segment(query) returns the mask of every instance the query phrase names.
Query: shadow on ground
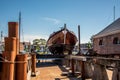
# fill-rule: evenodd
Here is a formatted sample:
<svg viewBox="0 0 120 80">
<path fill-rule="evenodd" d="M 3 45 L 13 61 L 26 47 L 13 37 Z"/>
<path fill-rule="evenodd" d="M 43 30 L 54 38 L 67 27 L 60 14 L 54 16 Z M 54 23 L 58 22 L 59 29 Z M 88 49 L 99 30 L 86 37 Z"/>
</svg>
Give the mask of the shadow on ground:
<svg viewBox="0 0 120 80">
<path fill-rule="evenodd" d="M 37 68 L 42 67 L 48 67 L 52 66 L 56 66 L 58 65 L 52 62 L 40 62 L 36 64 L 36 66 Z"/>
<path fill-rule="evenodd" d="M 60 65 L 58 65 L 61 70 L 63 73 L 62 72 L 61 76 L 66 76 L 66 77 L 70 79 L 68 80 L 82 80 L 80 76 L 81 75 L 73 75 L 68 71 L 70 70 L 64 69 L 66 68 Z M 55 80 L 65 80 L 62 78 L 55 78 Z"/>
<path fill-rule="evenodd" d="M 69 70 L 65 69 L 61 64 L 59 61 L 47 61 L 49 62 L 45 61 L 47 62 L 38 62 L 36 65 L 37 68 L 43 67 L 47 67 L 58 66 L 61 70 L 63 73 L 68 73 L 64 75 L 62 74 L 59 75 L 64 76 L 66 77 L 62 78 L 56 78 L 53 80 L 66 80 L 67 79 L 68 80 L 69 77 L 69 80 L 82 80 L 78 75 L 76 76 L 77 75 L 73 76 L 69 73 Z"/>
</svg>

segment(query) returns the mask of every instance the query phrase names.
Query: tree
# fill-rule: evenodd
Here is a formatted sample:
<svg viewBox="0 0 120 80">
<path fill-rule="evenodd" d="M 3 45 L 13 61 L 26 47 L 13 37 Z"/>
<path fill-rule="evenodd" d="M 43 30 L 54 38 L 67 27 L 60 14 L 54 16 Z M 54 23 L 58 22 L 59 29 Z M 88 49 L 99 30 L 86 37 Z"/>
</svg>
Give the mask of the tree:
<svg viewBox="0 0 120 80">
<path fill-rule="evenodd" d="M 92 48 L 92 43 L 90 42 L 87 43 L 87 48 L 90 49 Z"/>
<path fill-rule="evenodd" d="M 35 51 L 39 51 L 40 49 L 40 40 L 38 39 L 34 39 L 33 42 L 34 49 Z"/>
<path fill-rule="evenodd" d="M 41 49 L 45 50 L 46 40 L 41 38 L 39 39 L 34 39 L 33 42 L 34 50 L 40 51 Z"/>
<path fill-rule="evenodd" d="M 33 45 L 37 45 L 40 44 L 40 40 L 38 39 L 34 39 L 33 41 Z"/>
<path fill-rule="evenodd" d="M 87 47 L 88 49 L 92 49 L 93 47 L 93 39 L 94 35 L 92 35 L 89 42 L 87 43 Z"/>
<path fill-rule="evenodd" d="M 40 39 L 40 45 L 46 45 L 46 40 L 41 38 Z"/>
<path fill-rule="evenodd" d="M 93 37 L 96 35 L 92 35 L 90 39 L 91 43 L 93 43 Z"/>
</svg>

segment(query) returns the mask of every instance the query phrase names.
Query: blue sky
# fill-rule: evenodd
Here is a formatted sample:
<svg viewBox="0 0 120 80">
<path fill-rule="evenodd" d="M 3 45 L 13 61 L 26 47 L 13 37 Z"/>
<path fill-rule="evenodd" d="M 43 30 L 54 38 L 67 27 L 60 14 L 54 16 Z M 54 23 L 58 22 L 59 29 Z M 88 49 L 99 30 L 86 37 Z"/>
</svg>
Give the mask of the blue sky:
<svg viewBox="0 0 120 80">
<path fill-rule="evenodd" d="M 90 41 L 90 37 L 103 29 L 108 25 L 113 22 L 113 7 L 115 4 L 116 8 L 116 19 L 120 17 L 120 0 L 0 0 L 0 31 L 2 30 L 4 34 L 4 36 L 7 36 L 7 23 L 11 21 L 18 21 L 19 10 L 22 14 L 21 26 L 23 30 L 21 35 L 21 42 L 22 40 L 27 41 L 31 41 L 36 38 L 43 38 L 48 39 L 49 35 L 53 32 L 59 30 L 60 30 L 60 28 L 64 26 L 64 22 L 65 23 L 67 24 L 67 28 L 72 31 L 78 36 L 78 25 L 82 26 L 81 27 L 81 42 L 84 43 Z"/>
</svg>

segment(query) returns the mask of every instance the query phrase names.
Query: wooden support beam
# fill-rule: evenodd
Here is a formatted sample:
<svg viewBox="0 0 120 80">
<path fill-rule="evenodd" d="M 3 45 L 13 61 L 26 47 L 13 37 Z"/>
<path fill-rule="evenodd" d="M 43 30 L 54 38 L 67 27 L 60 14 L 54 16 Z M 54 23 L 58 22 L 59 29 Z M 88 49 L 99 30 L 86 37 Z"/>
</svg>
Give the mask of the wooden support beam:
<svg viewBox="0 0 120 80">
<path fill-rule="evenodd" d="M 31 54 L 32 58 L 32 65 L 31 66 L 32 70 L 32 74 L 30 75 L 35 76 L 36 76 L 36 54 L 34 53 Z"/>
<path fill-rule="evenodd" d="M 94 68 L 92 80 L 109 80 L 108 77 L 105 66 L 97 64 L 94 64 Z"/>
<path fill-rule="evenodd" d="M 75 71 L 74 64 L 75 62 L 73 58 L 71 61 L 71 63 L 72 75 L 75 75 Z"/>
<path fill-rule="evenodd" d="M 14 80 L 27 80 L 27 56 L 29 55 L 25 54 L 20 54 L 16 56 L 16 63 L 17 61 L 16 66 L 16 79 Z"/>
<path fill-rule="evenodd" d="M 2 79 L 0 80 L 14 80 L 14 62 L 15 56 L 15 52 L 11 51 L 12 52 L 8 51 L 5 51 L 3 54 L 4 58 L 8 61 L 4 61 L 3 64 L 2 77 Z"/>
<path fill-rule="evenodd" d="M 17 47 L 16 41 L 16 37 L 6 37 L 5 40 L 5 51 L 3 52 L 3 56 L 6 60 L 7 61 L 3 62 L 3 69 L 2 80 L 13 80 L 14 78 L 14 71 L 15 73 L 14 68 L 14 64 L 16 63 L 14 63 L 16 56 L 16 50 L 17 52 L 16 45 Z"/>
<path fill-rule="evenodd" d="M 84 72 L 85 76 L 86 79 L 92 78 L 93 74 L 93 70 L 92 67 L 93 65 L 92 64 L 88 62 L 84 62 L 85 74 Z"/>
<path fill-rule="evenodd" d="M 81 63 L 81 76 L 82 80 L 85 80 L 85 70 L 84 61 L 81 61 L 80 65 Z"/>
<path fill-rule="evenodd" d="M 118 62 L 117 61 L 116 66 L 113 71 L 112 80 L 120 80 L 120 62 Z"/>
<path fill-rule="evenodd" d="M 8 30 L 8 37 L 14 37 L 18 38 L 18 22 L 8 22 L 8 27 L 9 25 Z"/>
<path fill-rule="evenodd" d="M 70 55 L 72 56 L 65 57 L 69 60 L 73 60 L 80 61 L 81 76 L 82 80 L 84 80 L 88 77 L 91 77 L 92 75 L 92 80 L 108 80 L 108 75 L 107 74 L 106 67 L 108 67 L 108 66 L 112 68 L 115 68 L 113 72 L 113 75 L 112 80 L 120 80 L 120 59 L 118 58 L 113 58 L 99 57 L 91 56 L 93 57 L 89 56 L 76 56 Z M 90 67 L 90 64 L 88 63 L 94 63 L 92 66 L 95 68 Z M 75 67 L 73 65 L 76 65 L 72 63 L 72 64 L 71 66 Z M 74 70 L 73 72 L 75 72 Z M 73 71 L 73 68 L 72 69 Z"/>
<path fill-rule="evenodd" d="M 81 71 L 81 66 L 80 68 L 81 64 L 78 64 L 81 62 L 77 60 L 75 60 L 75 72 L 79 73 L 78 72 L 80 73 Z"/>
<path fill-rule="evenodd" d="M 66 63 L 66 67 L 70 67 L 70 59 L 67 59 Z"/>
<path fill-rule="evenodd" d="M 15 37 L 17 40 L 15 44 L 17 45 L 16 48 L 16 54 L 19 54 L 19 50 L 18 52 L 19 46 L 19 38 L 18 34 L 19 30 L 18 32 L 19 25 L 18 27 L 18 22 L 8 22 L 8 38 L 13 37 Z"/>
<path fill-rule="evenodd" d="M 118 68 L 114 68 L 112 78 L 112 80 L 120 80 L 120 70 L 119 72 Z"/>
</svg>

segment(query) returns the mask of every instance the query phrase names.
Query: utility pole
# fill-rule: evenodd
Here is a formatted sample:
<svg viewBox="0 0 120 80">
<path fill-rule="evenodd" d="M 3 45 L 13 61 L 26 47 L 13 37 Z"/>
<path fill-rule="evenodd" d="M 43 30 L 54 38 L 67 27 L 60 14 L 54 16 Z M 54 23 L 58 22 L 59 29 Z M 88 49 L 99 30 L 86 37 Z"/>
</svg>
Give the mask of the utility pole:
<svg viewBox="0 0 120 80">
<path fill-rule="evenodd" d="M 1 42 L 2 44 L 3 32 L 3 31 L 1 31 Z"/>
<path fill-rule="evenodd" d="M 78 25 L 78 39 L 79 43 L 78 41 L 79 50 L 78 54 L 81 54 L 81 49 L 80 46 L 81 48 L 80 43 L 81 45 L 80 38 L 80 25 Z"/>
<path fill-rule="evenodd" d="M 20 33 L 21 29 L 21 12 L 19 12 L 19 54 L 20 52 L 20 40 L 21 36 L 20 38 L 21 34 L 20 36 L 21 32 Z"/>
<path fill-rule="evenodd" d="M 1 31 L 1 38 L 0 45 L 1 51 L 4 51 L 3 44 L 3 31 Z"/>
<path fill-rule="evenodd" d="M 115 21 L 115 5 L 113 8 L 113 21 Z"/>
</svg>

